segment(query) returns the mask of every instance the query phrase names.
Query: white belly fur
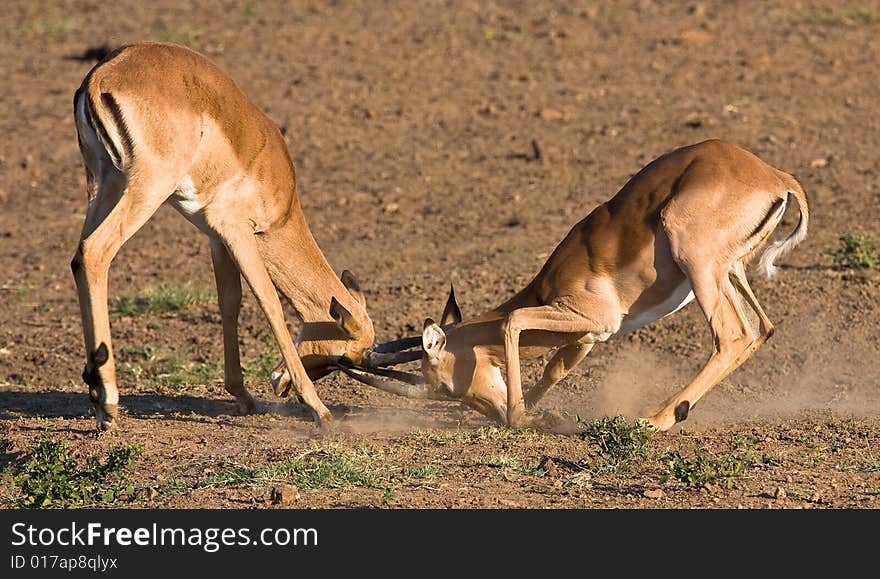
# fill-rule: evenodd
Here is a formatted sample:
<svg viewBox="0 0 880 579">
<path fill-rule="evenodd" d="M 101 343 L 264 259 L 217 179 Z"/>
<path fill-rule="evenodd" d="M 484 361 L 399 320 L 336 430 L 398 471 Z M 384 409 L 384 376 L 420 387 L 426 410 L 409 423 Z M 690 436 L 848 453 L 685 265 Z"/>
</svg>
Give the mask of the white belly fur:
<svg viewBox="0 0 880 579">
<path fill-rule="evenodd" d="M 194 183 L 189 175 L 185 175 L 177 185 L 173 194 L 169 200 L 172 205 L 188 220 L 205 233 L 210 233 L 210 228 L 207 224 L 204 212 L 204 208 L 199 197 Z"/>
<path fill-rule="evenodd" d="M 622 321 L 620 329 L 611 337 L 616 337 L 626 333 L 643 327 L 659 319 L 667 316 L 678 311 L 692 301 L 695 297 L 689 283 L 685 281 L 673 291 L 671 295 L 663 302 L 647 310 L 630 315 L 625 316 Z"/>
</svg>

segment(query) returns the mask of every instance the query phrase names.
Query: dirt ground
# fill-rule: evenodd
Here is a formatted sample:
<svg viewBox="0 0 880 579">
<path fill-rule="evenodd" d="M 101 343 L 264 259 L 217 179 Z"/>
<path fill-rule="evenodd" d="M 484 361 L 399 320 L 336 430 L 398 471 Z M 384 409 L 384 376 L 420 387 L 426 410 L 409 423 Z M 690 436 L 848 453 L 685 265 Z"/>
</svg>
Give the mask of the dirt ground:
<svg viewBox="0 0 880 579">
<path fill-rule="evenodd" d="M 193 2 L 9 1 L 0 15 L 0 210 L 0 468 L 17 462 L 46 431 L 67 441 L 76 457 L 92 456 L 120 443 L 144 448 L 129 476 L 145 493 L 132 506 L 151 508 L 273 508 L 267 485 L 202 485 L 198 482 L 232 464 L 255 465 L 324 453 L 360 457 L 380 483 L 302 490 L 293 506 L 307 508 L 879 508 L 880 497 L 880 367 L 878 363 L 879 273 L 836 268 L 830 254 L 848 230 L 880 235 L 880 116 L 876 115 L 880 68 L 880 3 L 865 1 L 634 1 L 410 2 L 394 1 L 225 2 L 208 10 Z M 426 316 L 439 316 L 451 281 L 466 317 L 499 304 L 529 281 L 568 229 L 648 162 L 673 148 L 716 137 L 736 143 L 800 179 L 813 212 L 808 239 L 786 258 L 778 276 L 751 284 L 778 332 L 760 351 L 707 395 L 673 431 L 651 437 L 651 459 L 628 474 L 577 476 L 592 450 L 575 434 L 494 429 L 482 416 L 455 404 L 401 399 L 333 374 L 317 383 L 318 393 L 338 420 L 337 433 L 320 434 L 303 406 L 274 397 L 265 376 L 248 384 L 261 405 L 258 415 L 239 416 L 219 380 L 181 387 L 119 381 L 125 414 L 118 429 L 96 437 L 90 402 L 80 376 L 85 361 L 76 295 L 69 267 L 86 209 L 85 181 L 73 124 L 71 97 L 103 48 L 143 39 L 184 42 L 214 58 L 281 127 L 298 172 L 302 207 L 317 241 L 335 270 L 352 269 L 364 287 L 379 341 L 414 333 Z M 542 401 L 541 409 L 586 419 L 650 413 L 697 372 L 710 350 L 709 332 L 697 304 L 615 342 L 602 344 Z M 162 284 L 214 289 L 207 239 L 171 209 L 164 208 L 123 248 L 111 267 L 111 295 L 124 295 Z M 216 305 L 209 301 L 181 313 L 113 319 L 114 348 L 132 373 L 145 358 L 137 352 L 172 352 L 194 364 L 222 364 L 221 327 Z M 672 478 L 662 483 L 664 448 L 701 449 L 720 457 L 747 439 L 761 460 L 726 485 L 688 486 Z M 244 359 L 276 356 L 264 317 L 247 291 L 240 320 Z M 541 370 L 537 361 L 524 368 L 526 383 Z M 790 231 L 798 217 L 791 211 L 780 229 Z"/>
</svg>

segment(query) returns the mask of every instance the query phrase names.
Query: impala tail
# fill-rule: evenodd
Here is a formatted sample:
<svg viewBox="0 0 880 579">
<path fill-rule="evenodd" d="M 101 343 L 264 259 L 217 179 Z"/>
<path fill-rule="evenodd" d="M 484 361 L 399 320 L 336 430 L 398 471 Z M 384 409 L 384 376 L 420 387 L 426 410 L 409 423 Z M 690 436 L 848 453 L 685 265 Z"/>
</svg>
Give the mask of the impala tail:
<svg viewBox="0 0 880 579">
<path fill-rule="evenodd" d="M 800 213 L 799 222 L 795 229 L 784 238 L 768 245 L 761 256 L 757 267 L 758 271 L 762 273 L 768 278 L 772 278 L 776 273 L 778 268 L 774 265 L 775 261 L 788 253 L 806 238 L 809 219 L 809 211 L 805 195 L 801 187 L 794 183 L 788 192 L 786 207 L 790 204 L 792 197 L 797 201 Z"/>
</svg>

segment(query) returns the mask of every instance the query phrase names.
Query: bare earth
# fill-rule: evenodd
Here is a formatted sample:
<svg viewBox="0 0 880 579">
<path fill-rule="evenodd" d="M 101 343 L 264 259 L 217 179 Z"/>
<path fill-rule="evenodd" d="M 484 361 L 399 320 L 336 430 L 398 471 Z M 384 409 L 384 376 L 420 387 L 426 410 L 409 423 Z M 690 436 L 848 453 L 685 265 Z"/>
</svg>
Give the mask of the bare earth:
<svg viewBox="0 0 880 579">
<path fill-rule="evenodd" d="M 672 2 L 631 1 L 565 2 L 368 2 L 224 3 L 225 11 L 163 0 L 148 3 L 125 0 L 106 4 L 6 1 L 0 22 L 0 251 L 0 468 L 16 462 L 44 432 L 66 440 L 77 458 L 89 457 L 121 443 L 144 448 L 129 476 L 144 491 L 135 508 L 271 508 L 270 484 L 199 485 L 208 476 L 235 465 L 342 455 L 356 458 L 377 484 L 303 490 L 293 506 L 307 508 L 880 508 L 879 274 L 838 269 L 830 258 L 841 234 L 857 229 L 880 236 L 880 122 L 876 109 L 880 72 L 880 6 L 870 1 Z M 696 406 L 687 421 L 649 441 L 649 458 L 628 474 L 578 475 L 595 453 L 577 434 L 496 429 L 479 415 L 458 405 L 400 399 L 333 374 L 317 383 L 318 391 L 339 422 L 333 435 L 317 432 L 305 407 L 274 397 L 264 375 L 248 385 L 261 402 L 261 413 L 241 417 L 216 376 L 193 385 L 171 387 L 133 378 L 149 356 L 172 352 L 194 366 L 222 367 L 220 316 L 212 300 L 179 313 L 113 319 L 114 347 L 129 370 L 120 381 L 124 417 L 118 429 L 96 437 L 90 402 L 79 375 L 85 362 L 77 301 L 69 266 L 86 210 L 85 183 L 72 120 L 72 94 L 95 61 L 87 50 L 145 39 L 184 41 L 215 59 L 282 128 L 297 169 L 303 209 L 319 244 L 335 270 L 352 269 L 364 287 L 380 341 L 414 333 L 426 316 L 438 317 L 452 281 L 466 317 L 498 304 L 528 282 L 567 230 L 650 160 L 674 148 L 714 137 L 734 142 L 800 179 L 813 211 L 810 233 L 771 282 L 753 277 L 753 288 L 778 331 L 767 344 Z M 669 318 L 599 348 L 542 402 L 541 409 L 584 419 L 620 414 L 632 418 L 655 410 L 696 372 L 710 351 L 709 334 L 697 304 Z M 123 249 L 111 267 L 111 294 L 122 295 L 162 284 L 214 289 L 207 239 L 172 210 L 164 207 Z M 673 478 L 661 484 L 665 448 L 723 456 L 745 439 L 762 460 L 725 485 L 685 486 Z M 241 345 L 246 361 L 277 356 L 264 317 L 247 293 L 241 319 Z M 538 377 L 539 363 L 529 363 L 523 381 Z M 793 210 L 780 227 L 787 232 L 796 224 Z"/>
</svg>

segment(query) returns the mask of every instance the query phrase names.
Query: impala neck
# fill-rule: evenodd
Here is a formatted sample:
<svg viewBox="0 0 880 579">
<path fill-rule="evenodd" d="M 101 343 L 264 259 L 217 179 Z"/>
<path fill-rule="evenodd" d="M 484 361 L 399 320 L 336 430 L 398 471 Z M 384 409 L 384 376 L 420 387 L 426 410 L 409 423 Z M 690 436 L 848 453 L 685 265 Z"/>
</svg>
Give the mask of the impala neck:
<svg viewBox="0 0 880 579">
<path fill-rule="evenodd" d="M 312 235 L 298 206 L 296 206 L 287 222 L 257 236 L 269 275 L 279 292 L 285 296 L 304 323 L 331 321 L 329 313 L 330 303 L 333 297 L 360 321 L 367 319 L 367 315 L 362 305 L 354 298 L 328 263 Z"/>
</svg>

